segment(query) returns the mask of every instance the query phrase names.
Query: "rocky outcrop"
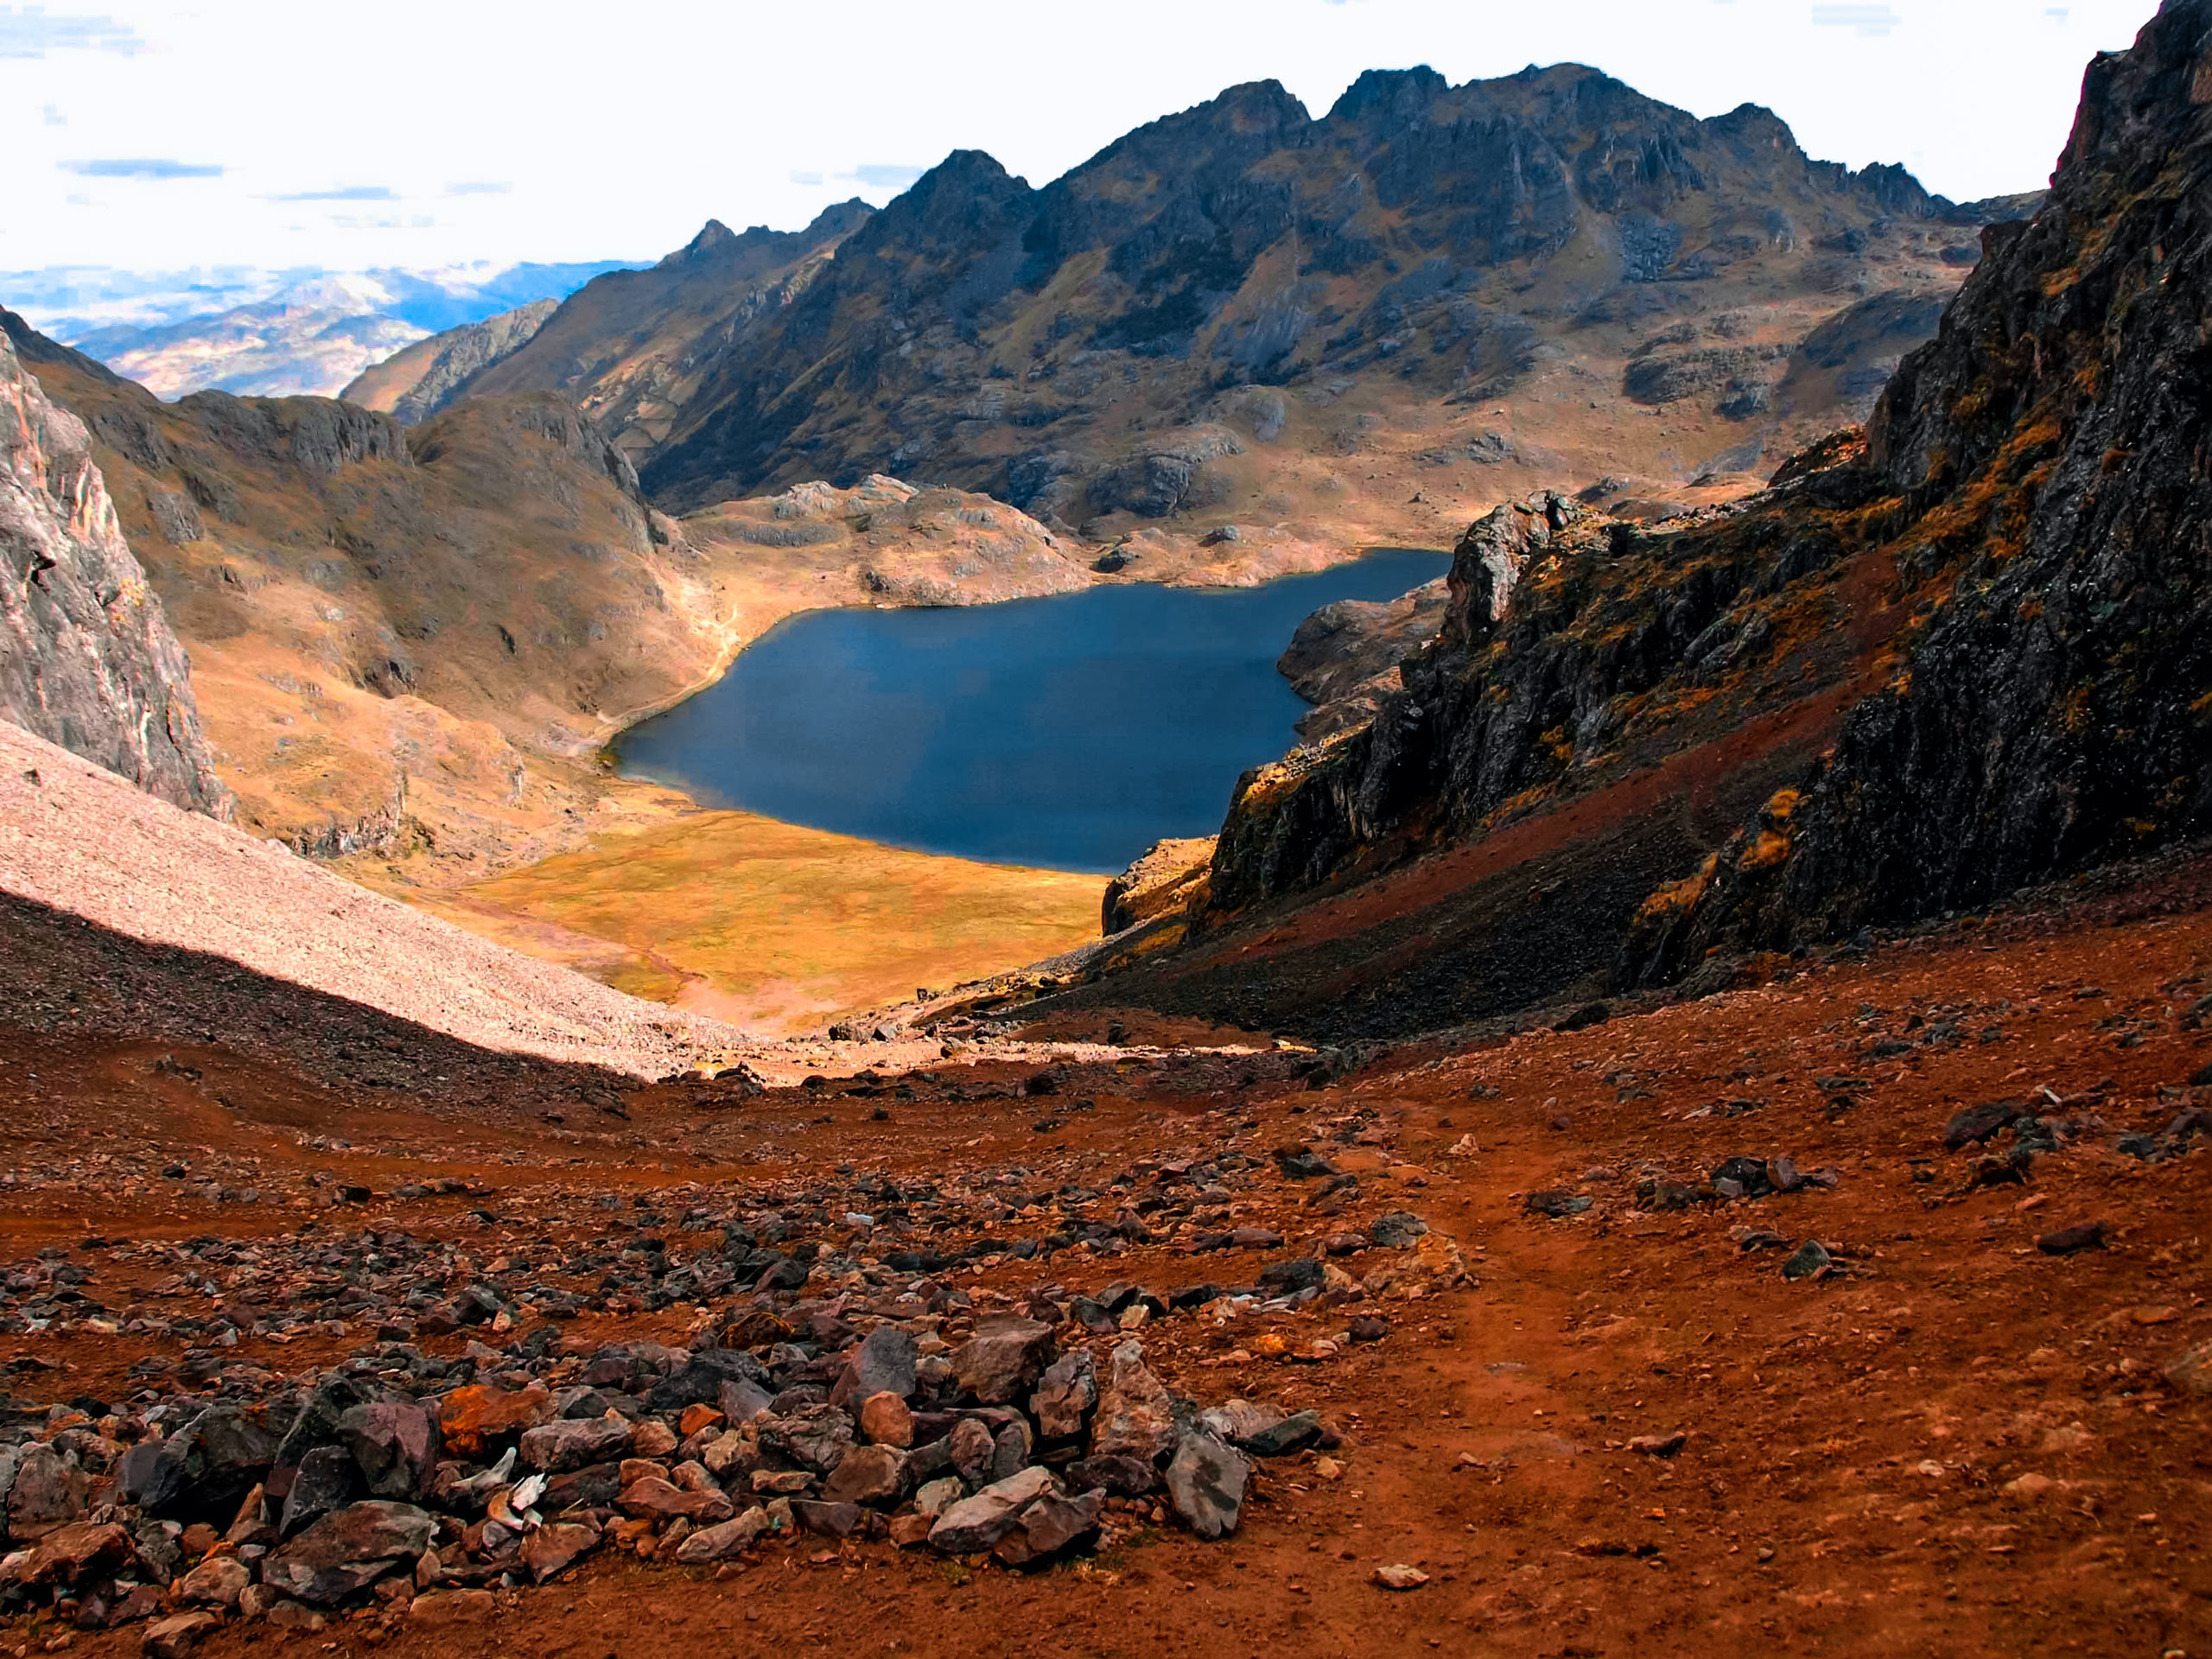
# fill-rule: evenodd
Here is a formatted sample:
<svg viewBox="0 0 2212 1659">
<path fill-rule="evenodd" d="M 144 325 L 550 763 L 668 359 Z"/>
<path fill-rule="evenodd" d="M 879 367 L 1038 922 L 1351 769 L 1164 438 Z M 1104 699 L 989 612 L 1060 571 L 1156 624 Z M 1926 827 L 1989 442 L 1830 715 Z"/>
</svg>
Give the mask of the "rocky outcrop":
<svg viewBox="0 0 2212 1659">
<path fill-rule="evenodd" d="M 849 489 L 811 480 L 768 499 L 728 502 L 684 520 L 685 534 L 701 546 L 753 550 L 779 550 L 794 561 L 852 571 L 865 601 L 884 606 L 961 606 L 1077 591 L 1093 582 L 1070 543 L 1027 515 L 989 498 L 948 489 L 924 489 L 894 478 L 874 474 Z"/>
<path fill-rule="evenodd" d="M 1832 757 L 1736 838 L 1675 904 L 1654 906 L 1628 968 L 1635 977 L 1665 977 L 1719 944 L 1783 945 L 1987 902 L 2020 887 L 2212 830 L 2212 376 L 2202 320 L 2212 295 L 2212 3 L 2169 0 L 2128 53 L 2096 60 L 2048 202 L 2032 222 L 1986 232 L 1985 257 L 1929 345 L 1905 361 L 1873 416 L 1866 467 L 1874 487 L 1901 496 L 1913 518 L 1896 545 L 1898 592 L 1916 613 L 1887 683 L 1851 711 Z"/>
<path fill-rule="evenodd" d="M 1341 601 L 1322 607 L 1301 622 L 1276 665 L 1297 693 L 1315 708 L 1298 721 L 1295 729 L 1308 741 L 1319 741 L 1371 719 L 1386 695 L 1403 689 L 1398 664 L 1437 636 L 1447 609 L 1448 586 L 1441 577 L 1388 601 Z"/>
<path fill-rule="evenodd" d="M 1523 813 L 1614 779 L 1628 766 L 1694 741 L 1772 693 L 1771 671 L 1796 646 L 1803 585 L 1845 556 L 1863 534 L 1830 521 L 1836 502 L 1855 506 L 1866 493 L 1856 474 L 1821 455 L 1772 496 L 1749 508 L 1709 511 L 1652 531 L 1602 515 L 1553 492 L 1500 508 L 1471 528 L 1456 550 L 1438 639 L 1402 665 L 1402 692 L 1378 696 L 1376 715 L 1324 747 L 1248 772 L 1238 785 L 1213 864 L 1211 901 L 1217 916 L 1391 861 L 1408 851 L 1478 836 L 1500 813 Z M 1802 521 L 1793 510 L 1802 501 L 1816 506 Z"/>
<path fill-rule="evenodd" d="M 216 779 L 193 696 L 188 662 L 125 538 L 83 423 L 50 401 L 0 334 L 0 715 L 182 808 L 227 817 L 231 798 Z"/>
<path fill-rule="evenodd" d="M 435 335 L 365 372 L 338 394 L 342 400 L 390 412 L 404 426 L 418 425 L 462 394 L 470 378 L 522 348 L 556 311 L 560 302 L 549 298 Z"/>
<path fill-rule="evenodd" d="M 1197 909 L 1205 903 L 1206 881 L 1215 847 L 1213 837 L 1162 839 L 1107 884 L 1102 904 L 1102 932 L 1109 937 L 1163 915 Z"/>
</svg>

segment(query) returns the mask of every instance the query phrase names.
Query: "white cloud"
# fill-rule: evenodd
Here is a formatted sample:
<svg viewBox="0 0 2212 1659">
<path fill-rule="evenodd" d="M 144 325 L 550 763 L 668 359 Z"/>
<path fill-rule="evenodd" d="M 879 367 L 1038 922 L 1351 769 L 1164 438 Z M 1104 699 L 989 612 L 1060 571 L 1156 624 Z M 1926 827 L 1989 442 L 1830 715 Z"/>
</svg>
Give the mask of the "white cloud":
<svg viewBox="0 0 2212 1659">
<path fill-rule="evenodd" d="M 1811 10 L 1811 20 L 1815 27 L 1848 28 L 1863 37 L 1885 37 L 1904 21 L 1890 5 L 1876 3 L 1815 3 Z"/>
<path fill-rule="evenodd" d="M 144 48 L 144 42 L 133 29 L 106 16 L 50 15 L 42 7 L 30 6 L 19 10 L 13 7 L 0 7 L 0 58 L 41 59 L 55 51 L 88 50 L 130 55 Z"/>
</svg>

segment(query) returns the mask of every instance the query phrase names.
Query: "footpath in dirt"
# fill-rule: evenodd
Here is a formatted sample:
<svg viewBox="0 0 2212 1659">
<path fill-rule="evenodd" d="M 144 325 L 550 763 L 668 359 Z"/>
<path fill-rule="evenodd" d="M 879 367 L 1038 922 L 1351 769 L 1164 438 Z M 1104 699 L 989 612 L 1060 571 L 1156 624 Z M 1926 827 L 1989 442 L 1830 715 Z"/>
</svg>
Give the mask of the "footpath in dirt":
<svg viewBox="0 0 2212 1659">
<path fill-rule="evenodd" d="M 597 1071 L 570 1100 L 541 1065 L 520 1108 L 495 1102 L 497 1070 L 423 1104 L 286 1052 L 138 1037 L 80 963 L 81 1001 L 0 1035 L 0 1374 L 7 1532 L 0 1651 L 580 1656 L 816 1648 L 928 1654 L 1151 1653 L 1198 1637 L 1226 1653 L 1657 1653 L 1728 1641 L 1763 1652 L 2189 1654 L 2212 1641 L 2212 1362 L 2204 1171 L 2212 1127 L 2212 861 L 2201 856 L 1818 961 L 1704 1001 L 1580 1011 L 1551 1028 L 1343 1054 L 1093 1049 L 1050 1064 L 992 1052 L 766 1090 L 747 1077 L 612 1087 Z"/>
</svg>

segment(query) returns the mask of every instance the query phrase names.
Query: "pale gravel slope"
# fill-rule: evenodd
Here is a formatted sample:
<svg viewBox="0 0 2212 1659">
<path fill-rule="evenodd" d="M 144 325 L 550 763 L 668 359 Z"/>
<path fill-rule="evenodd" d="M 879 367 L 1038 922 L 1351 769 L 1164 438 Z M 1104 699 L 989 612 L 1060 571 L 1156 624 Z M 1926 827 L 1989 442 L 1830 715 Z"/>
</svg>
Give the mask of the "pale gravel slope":
<svg viewBox="0 0 2212 1659">
<path fill-rule="evenodd" d="M 575 973 L 510 951 L 446 922 L 350 884 L 276 844 L 174 806 L 13 724 L 0 720 L 0 888 L 139 939 L 220 955 L 257 972 L 365 1005 L 480 1046 L 656 1077 L 692 1065 L 720 1062 L 747 1041 L 744 1033 L 715 1020 L 623 995 Z"/>
</svg>

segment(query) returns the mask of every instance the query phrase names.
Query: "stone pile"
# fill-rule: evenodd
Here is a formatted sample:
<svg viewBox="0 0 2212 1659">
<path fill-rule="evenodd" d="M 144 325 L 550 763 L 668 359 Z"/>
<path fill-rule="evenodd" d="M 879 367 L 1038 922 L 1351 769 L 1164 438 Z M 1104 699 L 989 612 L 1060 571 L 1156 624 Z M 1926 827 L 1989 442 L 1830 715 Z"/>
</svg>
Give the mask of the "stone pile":
<svg viewBox="0 0 2212 1659">
<path fill-rule="evenodd" d="M 287 1380 L 251 1363 L 224 1366 L 207 1395 L 143 1390 L 127 1406 L 89 1399 L 9 1409 L 0 1438 L 1 1615 L 43 1609 L 86 1630 L 146 1619 L 149 1648 L 178 1653 L 229 1618 L 308 1628 L 349 1608 L 385 1605 L 543 1580 L 602 1548 L 689 1567 L 729 1561 L 765 1539 L 807 1532 L 1033 1567 L 1095 1541 L 1110 1511 L 1219 1539 L 1237 1527 L 1255 1459 L 1338 1444 L 1319 1415 L 1236 1400 L 1204 1410 L 1155 1375 L 1133 1329 L 1164 1299 L 1129 1285 L 1077 1297 L 1047 1286 L 1010 1312 L 976 1312 L 964 1294 L 923 1279 L 887 1299 L 804 1297 L 772 1266 L 753 1294 L 703 1325 L 687 1351 L 645 1341 L 584 1348 L 547 1323 L 499 1349 L 471 1339 L 459 1359 L 435 1358 L 412 1343 L 382 1341 L 332 1368 Z M 1262 1272 L 1272 1306 L 1317 1301 L 1330 1267 L 1294 1256 Z M 1435 1242 L 1409 1217 L 1385 1230 Z M 1117 1338 L 1093 1345 L 1086 1338 L 1103 1319 Z M 1234 1298 L 1206 1286 L 1224 1318 Z"/>
</svg>

